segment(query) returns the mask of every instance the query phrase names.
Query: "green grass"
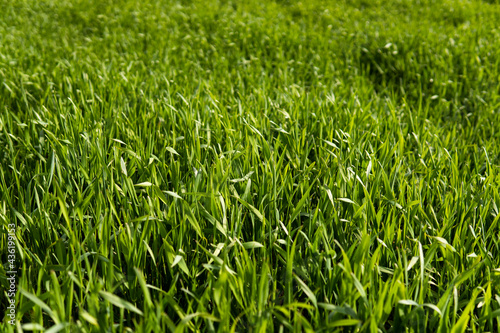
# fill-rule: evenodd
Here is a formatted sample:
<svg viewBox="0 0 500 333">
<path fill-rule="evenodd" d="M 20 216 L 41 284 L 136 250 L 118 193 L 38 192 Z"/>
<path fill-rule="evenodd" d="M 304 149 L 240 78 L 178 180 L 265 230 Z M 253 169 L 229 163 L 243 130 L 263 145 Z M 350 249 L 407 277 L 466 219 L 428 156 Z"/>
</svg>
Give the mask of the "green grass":
<svg viewBox="0 0 500 333">
<path fill-rule="evenodd" d="M 0 0 L 0 272 L 0 310 L 7 308 L 8 224 L 16 223 L 17 293 L 15 327 L 4 314 L 0 332 L 101 332 L 499 332 L 500 328 L 500 3 L 493 1 L 365 1 L 222 1 Z"/>
</svg>

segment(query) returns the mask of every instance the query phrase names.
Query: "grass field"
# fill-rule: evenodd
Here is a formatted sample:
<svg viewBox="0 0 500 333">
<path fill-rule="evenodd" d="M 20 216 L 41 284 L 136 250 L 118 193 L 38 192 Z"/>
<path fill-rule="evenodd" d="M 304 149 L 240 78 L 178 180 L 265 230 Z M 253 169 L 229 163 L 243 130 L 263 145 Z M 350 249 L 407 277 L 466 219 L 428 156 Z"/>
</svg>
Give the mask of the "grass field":
<svg viewBox="0 0 500 333">
<path fill-rule="evenodd" d="M 1 332 L 417 332 L 500 332 L 500 3 L 494 1 L 428 0 L 283 1 L 29 0 L 0 0 L 0 287 Z"/>
</svg>

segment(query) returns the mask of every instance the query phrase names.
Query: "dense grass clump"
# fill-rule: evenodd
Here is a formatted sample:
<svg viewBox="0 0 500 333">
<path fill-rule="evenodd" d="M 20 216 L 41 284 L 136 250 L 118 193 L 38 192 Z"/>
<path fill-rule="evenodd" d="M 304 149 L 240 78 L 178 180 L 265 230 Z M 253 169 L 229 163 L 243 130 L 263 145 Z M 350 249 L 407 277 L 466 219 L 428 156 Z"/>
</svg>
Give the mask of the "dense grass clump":
<svg viewBox="0 0 500 333">
<path fill-rule="evenodd" d="M 0 331 L 93 332 L 314 332 L 498 332 L 500 328 L 500 28 L 500 4 L 495 1 L 409 1 L 265 1 L 47 0 L 0 1 L 0 262 L 1 310 L 7 309 L 9 298 L 8 224 L 15 224 L 17 281 L 15 326 L 5 312 Z"/>
</svg>

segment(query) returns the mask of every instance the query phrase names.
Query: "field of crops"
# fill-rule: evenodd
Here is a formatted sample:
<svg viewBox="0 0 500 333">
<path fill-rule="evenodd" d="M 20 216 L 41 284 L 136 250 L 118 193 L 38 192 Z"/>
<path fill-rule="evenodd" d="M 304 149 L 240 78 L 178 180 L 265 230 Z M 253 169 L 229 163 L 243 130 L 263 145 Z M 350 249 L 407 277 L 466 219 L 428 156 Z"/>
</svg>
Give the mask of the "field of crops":
<svg viewBox="0 0 500 333">
<path fill-rule="evenodd" d="M 500 332 L 500 2 L 465 0 L 212 1 L 107 0 L 0 0 L 0 332 Z"/>
</svg>

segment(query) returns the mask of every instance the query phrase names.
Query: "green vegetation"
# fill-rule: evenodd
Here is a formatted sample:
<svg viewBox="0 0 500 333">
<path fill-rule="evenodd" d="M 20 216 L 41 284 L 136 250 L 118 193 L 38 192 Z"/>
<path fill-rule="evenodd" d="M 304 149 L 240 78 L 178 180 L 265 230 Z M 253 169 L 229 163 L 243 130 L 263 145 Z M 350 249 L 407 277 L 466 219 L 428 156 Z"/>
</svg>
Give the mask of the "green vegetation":
<svg viewBox="0 0 500 333">
<path fill-rule="evenodd" d="M 0 1 L 0 283 L 1 332 L 269 332 L 303 331 L 330 332 L 500 332 L 500 4 L 494 1 L 391 0 L 387 1 L 266 1 L 44 0 Z M 17 294 L 15 326 L 7 315 L 9 281 L 8 224 L 16 223 Z"/>
</svg>

